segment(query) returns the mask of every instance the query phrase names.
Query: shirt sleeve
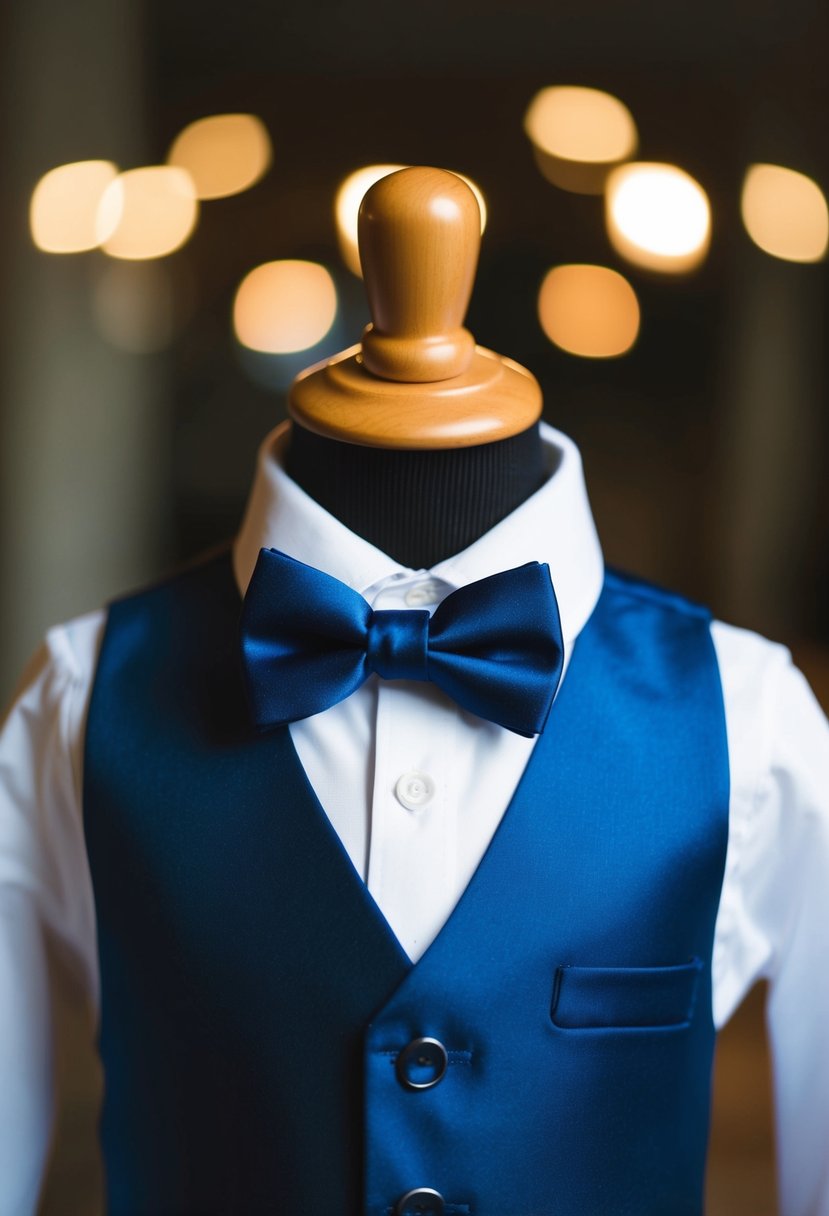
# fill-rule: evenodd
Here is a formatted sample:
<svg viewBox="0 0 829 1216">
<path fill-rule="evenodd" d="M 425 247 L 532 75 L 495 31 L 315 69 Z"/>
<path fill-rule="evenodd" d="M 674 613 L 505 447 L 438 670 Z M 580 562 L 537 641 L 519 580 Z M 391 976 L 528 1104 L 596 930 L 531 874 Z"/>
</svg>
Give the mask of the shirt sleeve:
<svg viewBox="0 0 829 1216">
<path fill-rule="evenodd" d="M 803 675 L 793 665 L 788 651 L 747 633 L 720 626 L 715 636 L 723 680 L 732 779 L 730 838 L 715 946 L 715 1020 L 721 1026 L 756 979 L 769 981 L 767 1017 L 773 1072 L 781 1216 L 829 1216 L 829 725 Z"/>
<path fill-rule="evenodd" d="M 80 796 L 83 724 L 94 662 L 90 662 L 101 625 L 99 613 L 50 632 L 27 669 L 18 692 L 0 727 L 0 1211 L 25 1216 L 36 1211 L 51 1141 L 56 1104 L 54 1064 L 56 1014 L 67 975 L 80 982 L 90 998 L 90 1015 L 98 1001 L 94 906 L 84 844 Z"/>
</svg>

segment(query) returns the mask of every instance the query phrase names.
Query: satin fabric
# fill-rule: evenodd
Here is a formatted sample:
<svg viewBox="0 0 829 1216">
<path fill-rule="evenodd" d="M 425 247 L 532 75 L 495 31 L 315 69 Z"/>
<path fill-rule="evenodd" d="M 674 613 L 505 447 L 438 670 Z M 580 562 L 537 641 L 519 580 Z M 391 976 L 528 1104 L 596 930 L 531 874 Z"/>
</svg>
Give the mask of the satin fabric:
<svg viewBox="0 0 829 1216">
<path fill-rule="evenodd" d="M 264 730 L 318 713 L 352 694 L 374 671 L 383 679 L 432 680 L 468 711 L 528 737 L 543 731 L 561 675 L 563 651 L 559 614 L 547 564 L 532 563 L 482 579 L 452 592 L 431 615 L 425 610 L 374 611 L 362 596 L 338 580 L 275 549 L 261 549 L 245 600 L 242 621 L 242 646 L 246 683 L 253 719 Z"/>
<path fill-rule="evenodd" d="M 96 902 L 101 981 L 100 1049 L 106 1080 L 101 1126 L 110 1216 L 147 1213 L 389 1216 L 402 1195 L 419 1186 L 437 1189 L 451 1210 L 478 1216 L 701 1216 L 713 1048 L 710 960 L 727 837 L 728 763 L 719 679 L 707 614 L 684 601 L 612 574 L 576 645 L 568 676 L 499 829 L 453 914 L 416 966 L 410 964 L 356 872 L 305 778 L 286 727 L 259 735 L 249 724 L 237 650 L 238 596 L 226 556 L 111 607 L 90 707 L 85 758 L 84 824 Z M 438 1038 L 450 1053 L 447 1074 L 433 1089 L 408 1091 L 397 1077 L 396 1057 L 418 1035 Z"/>
</svg>

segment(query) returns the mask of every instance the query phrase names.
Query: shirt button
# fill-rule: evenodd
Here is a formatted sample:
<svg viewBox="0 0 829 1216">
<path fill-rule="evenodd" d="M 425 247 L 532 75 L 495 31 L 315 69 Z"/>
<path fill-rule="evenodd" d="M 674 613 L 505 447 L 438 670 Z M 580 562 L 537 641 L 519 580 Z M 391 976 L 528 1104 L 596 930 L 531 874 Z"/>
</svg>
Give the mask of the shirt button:
<svg viewBox="0 0 829 1216">
<path fill-rule="evenodd" d="M 407 607 L 420 607 L 437 602 L 441 594 L 442 586 L 434 580 L 424 580 L 413 585 L 404 595 L 404 601 Z"/>
<path fill-rule="evenodd" d="M 421 772 L 411 771 L 401 775 L 395 785 L 395 794 L 398 800 L 406 809 L 417 810 L 428 804 L 434 796 L 435 790 L 435 784 L 431 777 Z"/>
<path fill-rule="evenodd" d="M 446 1048 L 435 1038 L 422 1037 L 414 1040 L 397 1056 L 396 1069 L 399 1081 L 408 1089 L 419 1090 L 432 1088 L 442 1080 L 447 1070 L 448 1058 Z"/>
<path fill-rule="evenodd" d="M 444 1213 L 445 1205 L 443 1198 L 439 1192 L 431 1188 L 417 1188 L 404 1195 L 398 1202 L 394 1210 L 396 1216 L 439 1216 Z"/>
</svg>

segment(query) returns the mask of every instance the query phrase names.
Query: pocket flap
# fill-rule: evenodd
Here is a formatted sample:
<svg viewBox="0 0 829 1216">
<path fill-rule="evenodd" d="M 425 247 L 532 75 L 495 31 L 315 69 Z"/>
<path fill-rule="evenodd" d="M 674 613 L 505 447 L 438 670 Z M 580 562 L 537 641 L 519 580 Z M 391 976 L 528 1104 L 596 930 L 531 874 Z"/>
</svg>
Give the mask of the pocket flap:
<svg viewBox="0 0 829 1216">
<path fill-rule="evenodd" d="M 551 1011 L 553 1024 L 565 1029 L 646 1028 L 687 1025 L 691 1021 L 702 965 L 701 959 L 696 958 L 676 966 L 618 968 L 608 967 L 559 966 L 556 973 Z"/>
</svg>

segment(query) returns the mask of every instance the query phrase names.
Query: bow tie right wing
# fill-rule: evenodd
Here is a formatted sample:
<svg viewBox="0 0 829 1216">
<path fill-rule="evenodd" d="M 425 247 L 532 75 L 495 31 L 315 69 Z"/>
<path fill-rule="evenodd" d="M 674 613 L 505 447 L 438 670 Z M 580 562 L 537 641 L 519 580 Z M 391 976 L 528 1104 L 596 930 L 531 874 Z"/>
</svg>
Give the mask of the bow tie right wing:
<svg viewBox="0 0 829 1216">
<path fill-rule="evenodd" d="M 430 632 L 430 675 L 463 707 L 527 737 L 543 732 L 563 669 L 563 646 L 559 612 L 547 564 L 534 562 L 493 575 L 454 591 L 435 611 Z"/>
<path fill-rule="evenodd" d="M 242 652 L 245 681 L 253 720 L 261 730 L 318 713 L 352 694 L 366 679 L 365 640 L 371 609 L 363 597 L 338 580 L 276 550 L 261 549 L 246 595 L 242 615 Z"/>
</svg>

